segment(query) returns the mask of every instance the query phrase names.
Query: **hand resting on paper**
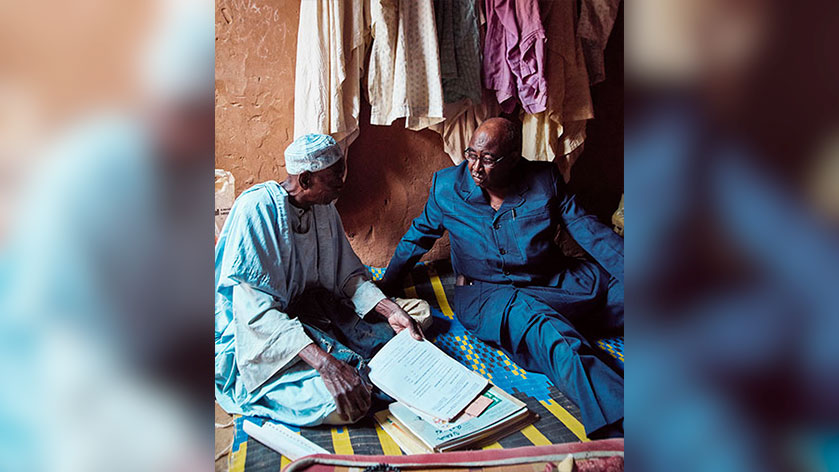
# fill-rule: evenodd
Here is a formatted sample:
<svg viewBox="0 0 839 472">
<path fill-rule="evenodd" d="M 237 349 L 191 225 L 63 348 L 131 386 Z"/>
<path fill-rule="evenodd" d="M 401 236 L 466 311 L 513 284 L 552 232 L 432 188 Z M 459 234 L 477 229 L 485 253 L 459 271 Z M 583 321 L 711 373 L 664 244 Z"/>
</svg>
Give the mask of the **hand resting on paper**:
<svg viewBox="0 0 839 472">
<path fill-rule="evenodd" d="M 409 315 L 398 305 L 393 301 L 389 299 L 383 299 L 375 306 L 375 311 L 387 318 L 388 322 L 391 327 L 397 334 L 404 329 L 408 329 L 414 339 L 422 341 L 424 337 L 422 330 L 418 322 Z"/>
<path fill-rule="evenodd" d="M 309 344 L 300 351 L 299 356 L 302 360 L 314 368 L 321 376 L 327 389 L 336 400 L 338 415 L 345 421 L 355 422 L 368 412 L 371 401 L 371 392 L 369 387 L 362 379 L 358 371 L 352 367 L 334 357 L 315 344 Z"/>
</svg>

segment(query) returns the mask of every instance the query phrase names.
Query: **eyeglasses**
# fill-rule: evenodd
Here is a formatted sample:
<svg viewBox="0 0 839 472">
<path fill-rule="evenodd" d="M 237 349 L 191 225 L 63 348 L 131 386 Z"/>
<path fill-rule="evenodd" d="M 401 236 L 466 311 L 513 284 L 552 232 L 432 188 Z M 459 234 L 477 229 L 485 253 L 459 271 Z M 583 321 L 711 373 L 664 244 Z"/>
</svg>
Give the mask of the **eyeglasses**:
<svg viewBox="0 0 839 472">
<path fill-rule="evenodd" d="M 479 154 L 471 148 L 466 148 L 464 151 L 464 158 L 471 163 L 478 159 L 480 159 L 481 166 L 487 167 L 491 167 L 503 160 L 507 156 L 502 156 L 497 158 L 491 154 L 486 152 Z"/>
</svg>

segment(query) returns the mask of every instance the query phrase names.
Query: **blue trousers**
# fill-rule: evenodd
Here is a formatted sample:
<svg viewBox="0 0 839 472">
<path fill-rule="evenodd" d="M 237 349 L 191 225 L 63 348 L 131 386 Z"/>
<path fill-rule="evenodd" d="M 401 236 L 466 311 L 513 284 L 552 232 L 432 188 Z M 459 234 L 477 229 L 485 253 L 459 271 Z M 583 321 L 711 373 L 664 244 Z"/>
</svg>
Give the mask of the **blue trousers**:
<svg viewBox="0 0 839 472">
<path fill-rule="evenodd" d="M 458 286 L 455 290 L 455 310 L 458 318 L 465 327 L 483 341 L 504 351 L 508 356 L 525 369 L 545 374 L 561 392 L 579 407 L 587 434 L 623 419 L 623 378 L 604 361 L 603 357 L 581 333 L 581 329 L 590 334 L 618 331 L 623 329 L 623 284 L 609 275 L 594 263 L 581 261 L 578 265 L 568 270 L 557 287 L 516 286 L 475 281 L 470 285 Z"/>
</svg>

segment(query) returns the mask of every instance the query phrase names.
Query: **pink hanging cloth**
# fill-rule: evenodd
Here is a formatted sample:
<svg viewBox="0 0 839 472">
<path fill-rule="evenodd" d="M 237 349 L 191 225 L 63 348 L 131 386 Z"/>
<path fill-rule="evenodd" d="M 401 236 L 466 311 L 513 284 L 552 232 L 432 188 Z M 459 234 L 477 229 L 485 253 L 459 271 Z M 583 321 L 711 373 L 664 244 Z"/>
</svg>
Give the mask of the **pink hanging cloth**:
<svg viewBox="0 0 839 472">
<path fill-rule="evenodd" d="M 546 39 L 537 0 L 485 0 L 486 32 L 483 63 L 484 79 L 485 88 L 495 90 L 498 102 L 504 112 L 509 113 L 515 109 L 515 98 L 520 101 L 525 111 L 532 114 L 546 110 L 547 88 L 544 72 L 545 43 Z"/>
</svg>

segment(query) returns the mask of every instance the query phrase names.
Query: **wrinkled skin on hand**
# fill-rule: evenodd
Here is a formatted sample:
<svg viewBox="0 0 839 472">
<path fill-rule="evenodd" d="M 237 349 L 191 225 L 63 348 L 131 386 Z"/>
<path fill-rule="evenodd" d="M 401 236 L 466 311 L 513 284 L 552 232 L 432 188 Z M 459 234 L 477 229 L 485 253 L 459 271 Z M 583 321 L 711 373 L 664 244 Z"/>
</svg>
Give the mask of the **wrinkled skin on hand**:
<svg viewBox="0 0 839 472">
<path fill-rule="evenodd" d="M 388 322 L 391 327 L 397 334 L 403 330 L 408 329 L 414 339 L 421 341 L 424 337 L 421 328 L 417 322 L 392 300 L 387 299 L 383 299 L 376 305 L 375 310 L 379 313 L 386 317 Z"/>
<path fill-rule="evenodd" d="M 315 344 L 310 344 L 302 349 L 298 355 L 305 362 L 317 370 L 321 376 L 327 389 L 335 399 L 337 406 L 337 411 L 342 420 L 354 422 L 364 416 L 370 408 L 372 387 L 366 383 L 357 370 L 334 357 Z M 423 340 L 424 336 L 418 323 L 392 300 L 384 299 L 375 306 L 375 311 L 385 317 L 393 330 L 398 333 L 407 328 L 412 336 L 419 341 Z"/>
<path fill-rule="evenodd" d="M 321 376 L 327 389 L 336 401 L 338 413 L 342 420 L 354 422 L 364 416 L 370 408 L 371 400 L 371 388 L 364 381 L 358 371 L 344 362 L 337 359 L 314 344 L 309 344 L 298 354 L 302 359 L 317 370 Z"/>
<path fill-rule="evenodd" d="M 369 386 L 365 383 L 356 369 L 341 361 L 329 356 L 329 361 L 325 362 L 323 367 L 318 370 L 327 388 L 335 399 L 338 406 L 338 414 L 342 419 L 354 422 L 364 416 L 370 408 L 371 400 L 371 392 Z"/>
</svg>

